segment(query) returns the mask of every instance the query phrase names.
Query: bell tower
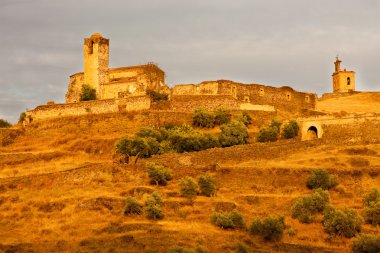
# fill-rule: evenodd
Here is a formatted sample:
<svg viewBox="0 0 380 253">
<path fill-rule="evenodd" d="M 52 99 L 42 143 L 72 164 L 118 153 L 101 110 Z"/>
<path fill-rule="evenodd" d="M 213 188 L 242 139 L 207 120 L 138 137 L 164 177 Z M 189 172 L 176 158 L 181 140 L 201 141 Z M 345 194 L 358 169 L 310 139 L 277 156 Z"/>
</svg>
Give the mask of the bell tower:
<svg viewBox="0 0 380 253">
<path fill-rule="evenodd" d="M 342 70 L 340 68 L 341 60 L 337 57 L 336 56 L 335 67 L 335 71 L 332 76 L 333 82 L 333 92 L 336 93 L 340 93 L 344 92 L 355 91 L 355 72 L 353 71 L 347 71 L 346 69 Z"/>
<path fill-rule="evenodd" d="M 105 83 L 108 83 L 109 54 L 109 39 L 103 38 L 101 34 L 95 33 L 89 38 L 84 38 L 84 84 L 88 84 L 88 85 L 96 90 L 97 100 L 102 98 L 101 90 L 100 86 Z"/>
</svg>

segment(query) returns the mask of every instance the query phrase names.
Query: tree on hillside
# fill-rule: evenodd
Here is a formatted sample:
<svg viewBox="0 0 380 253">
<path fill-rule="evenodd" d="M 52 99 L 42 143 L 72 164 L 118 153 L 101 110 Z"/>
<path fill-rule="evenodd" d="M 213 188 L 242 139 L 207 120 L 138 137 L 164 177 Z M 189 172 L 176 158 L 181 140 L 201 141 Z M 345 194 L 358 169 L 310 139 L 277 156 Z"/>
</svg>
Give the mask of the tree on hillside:
<svg viewBox="0 0 380 253">
<path fill-rule="evenodd" d="M 96 100 L 96 90 L 92 88 L 87 84 L 83 84 L 82 87 L 80 97 L 80 101 L 85 101 Z"/>
<path fill-rule="evenodd" d="M 0 128 L 6 128 L 12 126 L 10 125 L 12 124 L 7 121 L 3 119 L 0 119 Z"/>
<path fill-rule="evenodd" d="M 24 122 L 22 121 L 24 121 L 26 117 L 26 113 L 25 112 L 21 112 L 23 113 L 20 113 L 18 123 L 20 123 L 20 124 Z"/>
<path fill-rule="evenodd" d="M 132 163 L 131 158 L 135 156 L 134 163 L 136 165 L 138 158 L 143 157 L 147 158 L 159 152 L 159 143 L 153 138 L 147 137 L 149 138 L 133 137 L 134 138 L 125 137 L 120 140 L 116 143 L 116 147 L 117 153 L 119 153 L 125 156 L 125 161 L 128 163 Z"/>
<path fill-rule="evenodd" d="M 244 144 L 248 143 L 248 132 L 247 128 L 242 122 L 238 121 L 232 121 L 231 123 L 225 124 L 221 126 L 220 143 L 223 147 L 227 147 L 235 145 Z"/>
</svg>

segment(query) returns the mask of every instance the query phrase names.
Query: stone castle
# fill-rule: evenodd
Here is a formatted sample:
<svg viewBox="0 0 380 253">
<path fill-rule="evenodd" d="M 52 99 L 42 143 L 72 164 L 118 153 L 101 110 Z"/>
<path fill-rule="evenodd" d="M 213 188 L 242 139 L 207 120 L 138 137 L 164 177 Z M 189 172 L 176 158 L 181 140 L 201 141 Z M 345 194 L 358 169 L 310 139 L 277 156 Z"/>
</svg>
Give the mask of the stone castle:
<svg viewBox="0 0 380 253">
<path fill-rule="evenodd" d="M 84 39 L 84 71 L 71 75 L 66 96 L 66 104 L 56 104 L 52 102 L 39 106 L 33 110 L 27 111 L 26 124 L 39 120 L 57 117 L 104 113 L 114 113 L 130 111 L 154 109 L 190 112 L 200 107 L 213 110 L 220 106 L 234 110 L 241 110 L 273 112 L 277 110 L 287 111 L 293 113 L 300 113 L 314 110 L 318 98 L 315 93 L 307 92 L 298 92 L 288 86 L 279 87 L 257 84 L 244 84 L 226 80 L 206 81 L 199 84 L 188 84 L 174 85 L 171 89 L 165 82 L 165 73 L 155 63 L 149 63 L 145 65 L 115 68 L 109 68 L 109 39 L 104 38 L 101 34 L 95 33 L 89 38 Z M 355 72 L 340 69 L 341 61 L 337 58 L 333 75 L 333 93 L 347 93 L 355 90 Z M 96 100 L 80 102 L 80 93 L 84 84 L 88 85 L 96 91 Z M 148 90 L 167 94 L 170 99 L 158 107 L 147 94 Z"/>
</svg>

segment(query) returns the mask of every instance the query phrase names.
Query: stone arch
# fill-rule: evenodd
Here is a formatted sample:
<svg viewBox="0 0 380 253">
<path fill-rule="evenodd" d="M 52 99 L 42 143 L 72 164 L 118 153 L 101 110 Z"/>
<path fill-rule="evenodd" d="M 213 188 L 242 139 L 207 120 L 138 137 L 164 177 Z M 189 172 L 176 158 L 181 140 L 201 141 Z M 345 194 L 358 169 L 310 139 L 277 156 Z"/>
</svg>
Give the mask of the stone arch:
<svg viewBox="0 0 380 253">
<path fill-rule="evenodd" d="M 307 133 L 307 139 L 309 140 L 318 139 L 318 129 L 314 126 L 312 126 L 308 128 Z"/>
<path fill-rule="evenodd" d="M 302 140 L 312 140 L 316 139 L 321 138 L 323 134 L 323 130 L 321 124 L 318 122 L 304 122 L 302 128 Z"/>
</svg>

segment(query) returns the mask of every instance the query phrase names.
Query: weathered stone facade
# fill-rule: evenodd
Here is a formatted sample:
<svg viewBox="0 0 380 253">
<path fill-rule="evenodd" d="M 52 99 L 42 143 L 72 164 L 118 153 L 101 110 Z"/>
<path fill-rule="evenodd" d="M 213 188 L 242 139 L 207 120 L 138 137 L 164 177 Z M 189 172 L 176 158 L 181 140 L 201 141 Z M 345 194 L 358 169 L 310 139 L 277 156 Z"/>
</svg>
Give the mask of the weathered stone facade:
<svg viewBox="0 0 380 253">
<path fill-rule="evenodd" d="M 149 109 L 151 101 L 149 97 L 145 96 L 136 96 L 134 97 L 130 97 L 118 99 L 113 99 L 97 100 L 75 103 L 64 104 L 42 105 L 37 107 L 33 110 L 26 113 L 26 123 L 28 124 L 34 121 L 48 119 L 57 117 L 72 116 L 78 116 L 92 114 L 112 113 L 116 113 Z"/>
<path fill-rule="evenodd" d="M 166 91 L 169 89 L 165 84 L 165 73 L 157 65 L 150 63 L 145 65 L 117 68 L 109 68 L 109 39 L 103 38 L 101 34 L 96 33 L 89 38 L 84 39 L 84 71 L 70 76 L 70 80 L 66 97 L 66 103 L 76 103 L 80 101 L 80 94 L 82 89 L 82 85 L 86 84 L 96 90 L 96 96 L 98 100 L 120 98 L 131 96 L 141 96 L 145 95 L 147 89 L 158 91 Z"/>
<path fill-rule="evenodd" d="M 333 82 L 333 92 L 335 93 L 350 92 L 355 91 L 355 72 L 353 71 L 347 71 L 346 69 L 342 70 L 340 68 L 341 61 L 340 61 L 337 56 L 335 63 L 335 71 L 332 76 Z"/>
<path fill-rule="evenodd" d="M 183 85 L 178 85 L 172 88 L 172 95 L 173 97 L 181 95 L 192 96 L 200 96 L 212 103 L 211 98 L 213 96 L 220 96 L 229 97 L 234 100 L 234 107 L 239 109 L 254 110 L 273 110 L 278 108 L 294 112 L 309 109 L 314 110 L 317 98 L 316 94 L 310 93 L 298 92 L 287 86 L 278 88 L 259 84 L 243 84 L 225 80 L 220 80 L 218 81 L 208 81 L 195 85 L 191 84 Z M 204 100 L 200 103 L 206 103 Z"/>
<path fill-rule="evenodd" d="M 84 72 L 78 73 L 71 76 L 66 97 L 66 104 L 51 104 L 39 106 L 35 109 L 27 112 L 27 123 L 37 120 L 66 116 L 76 116 L 89 114 L 114 113 L 128 111 L 149 109 L 170 110 L 178 112 L 190 112 L 198 108 L 204 108 L 210 110 L 214 110 L 219 107 L 223 107 L 233 110 L 244 110 L 270 112 L 276 112 L 278 109 L 294 113 L 298 113 L 307 110 L 314 110 L 317 97 L 312 93 L 298 92 L 287 86 L 278 88 L 259 84 L 244 84 L 226 80 L 206 81 L 199 84 L 177 85 L 170 89 L 165 83 L 165 72 L 152 62 L 145 65 L 116 68 L 109 68 L 109 40 L 97 33 L 84 40 Z M 148 90 L 169 94 L 169 100 L 160 106 L 156 104 L 151 107 L 151 100 L 146 95 Z M 83 84 L 88 85 L 96 91 L 96 100 L 85 102 L 79 101 Z"/>
</svg>

